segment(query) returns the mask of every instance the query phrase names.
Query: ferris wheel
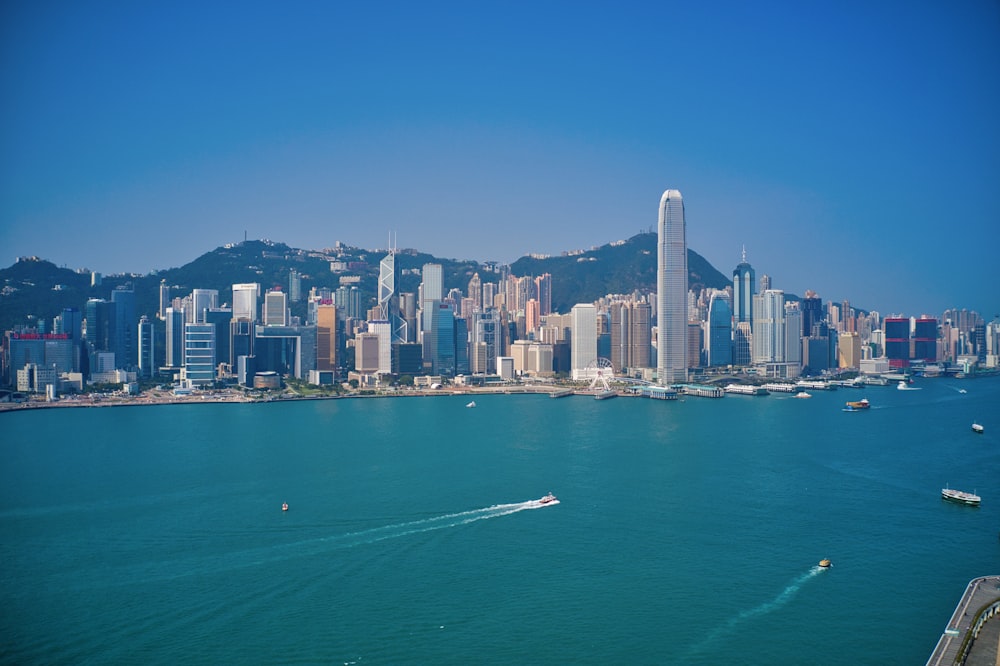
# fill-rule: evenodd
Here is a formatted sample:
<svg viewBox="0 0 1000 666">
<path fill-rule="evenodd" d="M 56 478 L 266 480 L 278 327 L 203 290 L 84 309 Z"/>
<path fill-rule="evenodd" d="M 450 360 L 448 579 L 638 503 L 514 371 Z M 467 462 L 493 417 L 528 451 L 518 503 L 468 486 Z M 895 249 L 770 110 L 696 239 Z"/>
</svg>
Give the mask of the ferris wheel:
<svg viewBox="0 0 1000 666">
<path fill-rule="evenodd" d="M 603 357 L 599 357 L 586 365 L 586 375 L 593 378 L 588 389 L 593 390 L 599 387 L 605 391 L 611 391 L 610 382 L 614 380 L 614 370 L 611 361 Z"/>
</svg>

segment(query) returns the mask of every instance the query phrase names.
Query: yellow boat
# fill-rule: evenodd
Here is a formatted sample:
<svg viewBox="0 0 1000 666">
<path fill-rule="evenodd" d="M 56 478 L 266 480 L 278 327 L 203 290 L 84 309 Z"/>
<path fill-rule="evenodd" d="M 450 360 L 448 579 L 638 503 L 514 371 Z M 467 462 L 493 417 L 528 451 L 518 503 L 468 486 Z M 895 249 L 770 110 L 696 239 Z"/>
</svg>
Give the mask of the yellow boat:
<svg viewBox="0 0 1000 666">
<path fill-rule="evenodd" d="M 831 560 L 827 558 L 823 558 L 825 559 L 820 560 L 819 565 L 820 567 L 827 568 L 831 566 Z"/>
</svg>

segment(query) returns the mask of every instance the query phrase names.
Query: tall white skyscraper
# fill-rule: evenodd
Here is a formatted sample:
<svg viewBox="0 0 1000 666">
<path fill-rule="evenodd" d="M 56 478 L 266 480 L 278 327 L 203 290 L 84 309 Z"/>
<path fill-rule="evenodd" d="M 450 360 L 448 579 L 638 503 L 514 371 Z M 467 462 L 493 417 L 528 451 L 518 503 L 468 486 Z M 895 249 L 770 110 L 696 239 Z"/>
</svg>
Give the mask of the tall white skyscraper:
<svg viewBox="0 0 1000 666">
<path fill-rule="evenodd" d="M 571 310 L 572 323 L 571 346 L 571 368 L 573 380 L 592 379 L 587 373 L 587 369 L 597 358 L 597 310 L 594 304 L 576 304 Z"/>
<path fill-rule="evenodd" d="M 257 283 L 241 283 L 232 285 L 233 296 L 232 305 L 232 318 L 235 320 L 245 320 L 256 322 L 258 302 L 260 295 L 260 285 Z"/>
<path fill-rule="evenodd" d="M 657 310 L 658 341 L 657 346 L 658 383 L 664 385 L 686 381 L 688 364 L 686 359 L 687 339 L 687 304 L 688 276 L 685 213 L 681 193 L 677 190 L 666 190 L 662 196 L 659 207 L 658 234 Z"/>
</svg>

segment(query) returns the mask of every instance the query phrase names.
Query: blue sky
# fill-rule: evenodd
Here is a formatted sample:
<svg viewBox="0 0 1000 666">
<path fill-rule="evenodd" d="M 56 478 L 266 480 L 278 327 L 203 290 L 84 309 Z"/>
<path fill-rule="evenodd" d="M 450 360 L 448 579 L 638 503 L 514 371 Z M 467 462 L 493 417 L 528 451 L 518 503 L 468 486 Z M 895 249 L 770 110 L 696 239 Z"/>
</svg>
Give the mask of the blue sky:
<svg viewBox="0 0 1000 666">
<path fill-rule="evenodd" d="M 953 2 L 366 3 L 223 3 L 3 2 L 0 17 L 0 265 L 34 254 L 69 267 L 141 272 L 183 265 L 208 250 L 247 235 L 311 249 L 337 242 L 383 249 L 390 239 L 447 258 L 511 261 L 527 253 L 587 248 L 655 228 L 659 197 L 668 188 L 681 190 L 686 204 L 689 246 L 730 275 L 744 243 L 757 274 L 770 274 L 774 287 L 891 313 L 938 315 L 949 306 L 1000 314 L 1000 4 L 992 0 Z"/>
</svg>

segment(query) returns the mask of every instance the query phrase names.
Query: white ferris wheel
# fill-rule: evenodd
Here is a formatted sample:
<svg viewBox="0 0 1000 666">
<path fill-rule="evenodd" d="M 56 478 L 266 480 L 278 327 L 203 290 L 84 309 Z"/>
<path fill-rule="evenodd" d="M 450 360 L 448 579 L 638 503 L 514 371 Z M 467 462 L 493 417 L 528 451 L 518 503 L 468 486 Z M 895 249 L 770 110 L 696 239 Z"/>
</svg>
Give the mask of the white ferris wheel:
<svg viewBox="0 0 1000 666">
<path fill-rule="evenodd" d="M 614 380 L 614 370 L 611 361 L 606 358 L 599 357 L 586 365 L 586 375 L 592 378 L 589 388 L 590 391 L 599 388 L 604 391 L 611 391 L 610 382 Z"/>
</svg>

